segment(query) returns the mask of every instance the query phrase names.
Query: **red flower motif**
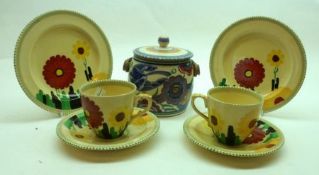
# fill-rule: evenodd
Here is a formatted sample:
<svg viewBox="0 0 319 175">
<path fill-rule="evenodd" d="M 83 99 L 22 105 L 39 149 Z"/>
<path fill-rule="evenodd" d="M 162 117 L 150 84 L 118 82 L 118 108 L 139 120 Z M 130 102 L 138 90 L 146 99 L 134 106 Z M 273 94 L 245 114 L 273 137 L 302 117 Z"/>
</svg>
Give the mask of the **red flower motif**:
<svg viewBox="0 0 319 175">
<path fill-rule="evenodd" d="M 63 89 L 69 86 L 73 81 L 75 77 L 75 72 L 76 70 L 74 64 L 70 59 L 65 56 L 56 55 L 56 56 L 49 57 L 51 58 L 45 62 L 47 63 L 43 66 L 43 71 L 42 73 L 47 84 L 53 88 L 58 89 Z"/>
<path fill-rule="evenodd" d="M 275 105 L 280 103 L 285 100 L 283 99 L 285 98 L 278 96 L 280 97 L 277 97 L 274 101 L 274 103 Z"/>
<path fill-rule="evenodd" d="M 180 72 L 189 76 L 192 74 L 193 66 L 194 65 L 190 62 L 186 62 L 188 63 L 179 64 L 178 68 Z"/>
<path fill-rule="evenodd" d="M 250 136 L 246 138 L 243 142 L 245 144 L 250 144 L 257 143 L 263 140 L 266 135 L 264 131 L 263 130 L 259 128 L 255 128 Z"/>
<path fill-rule="evenodd" d="M 253 89 L 259 85 L 263 80 L 263 79 L 265 76 L 265 69 L 263 68 L 263 64 L 253 58 L 246 58 L 244 59 L 239 61 L 236 65 L 234 69 L 234 75 L 237 82 L 240 86 L 247 88 Z"/>
<path fill-rule="evenodd" d="M 90 127 L 95 128 L 97 128 L 102 125 L 103 121 L 104 121 L 103 114 L 100 110 L 99 106 L 98 106 L 93 102 L 95 101 L 91 101 L 88 97 L 82 96 L 81 99 L 82 106 L 84 110 L 84 113 L 88 122 Z"/>
</svg>

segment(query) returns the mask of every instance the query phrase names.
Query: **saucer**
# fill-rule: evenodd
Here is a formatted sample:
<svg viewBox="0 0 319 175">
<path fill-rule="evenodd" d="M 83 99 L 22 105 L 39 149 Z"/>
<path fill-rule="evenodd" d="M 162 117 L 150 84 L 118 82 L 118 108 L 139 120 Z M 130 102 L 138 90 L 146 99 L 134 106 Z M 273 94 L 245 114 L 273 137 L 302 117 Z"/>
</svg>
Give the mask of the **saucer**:
<svg viewBox="0 0 319 175">
<path fill-rule="evenodd" d="M 119 150 L 129 148 L 138 145 L 147 141 L 158 132 L 160 125 L 159 119 L 155 115 L 148 111 L 144 116 L 134 119 L 128 126 L 124 134 L 120 138 L 108 140 L 104 139 L 98 138 L 92 130 L 90 130 L 87 122 L 85 118 L 83 110 L 78 110 L 62 119 L 57 126 L 56 131 L 59 138 L 65 143 L 80 149 L 89 150 L 105 151 L 114 150 Z M 141 109 L 135 108 L 134 110 L 135 114 L 136 112 Z"/>
<path fill-rule="evenodd" d="M 274 125 L 264 119 L 260 119 L 257 123 L 257 125 L 252 135 L 245 139 L 244 143 L 238 146 L 227 146 L 222 144 L 218 142 L 217 138 L 213 134 L 211 128 L 208 126 L 206 121 L 201 117 L 197 115 L 186 120 L 183 127 L 185 135 L 194 143 L 210 151 L 216 152 L 225 155 L 240 157 L 255 157 L 268 155 L 275 152 L 283 146 L 284 142 L 284 137 L 282 132 Z"/>
<path fill-rule="evenodd" d="M 76 111 L 81 107 L 80 96 L 78 90 L 83 83 L 93 80 L 104 79 L 110 79 L 112 71 L 112 56 L 109 44 L 102 30 L 89 18 L 76 12 L 68 11 L 52 11 L 36 18 L 29 23 L 23 30 L 16 44 L 14 62 L 16 75 L 20 85 L 27 96 L 38 106 L 50 112 L 67 114 Z"/>
<path fill-rule="evenodd" d="M 305 51 L 301 42 L 296 34 L 286 25 L 276 20 L 265 17 L 251 17 L 236 22 L 223 31 L 215 43 L 210 56 L 210 70 L 211 78 L 215 86 L 239 86 L 254 90 L 264 96 L 263 112 L 269 112 L 278 109 L 289 102 L 297 93 L 301 87 L 306 73 L 306 58 Z"/>
</svg>

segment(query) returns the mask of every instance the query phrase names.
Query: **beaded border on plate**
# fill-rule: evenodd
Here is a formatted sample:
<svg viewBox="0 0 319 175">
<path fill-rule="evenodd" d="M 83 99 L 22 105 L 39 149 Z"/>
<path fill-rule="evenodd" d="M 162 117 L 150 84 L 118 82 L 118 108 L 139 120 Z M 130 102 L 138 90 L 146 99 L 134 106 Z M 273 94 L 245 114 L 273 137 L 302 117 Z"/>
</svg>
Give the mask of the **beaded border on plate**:
<svg viewBox="0 0 319 175">
<path fill-rule="evenodd" d="M 63 126 L 63 123 L 70 118 L 74 114 L 80 113 L 82 111 L 80 110 L 79 110 L 75 112 L 71 114 L 70 114 L 62 119 L 58 124 L 56 128 L 56 133 L 59 138 L 65 143 L 76 148 L 85 150 L 102 151 L 112 151 L 125 149 L 130 148 L 137 145 L 147 142 L 149 140 L 159 131 L 160 125 L 159 119 L 153 114 L 149 112 L 147 112 L 154 120 L 155 124 L 155 128 L 149 134 L 145 135 L 137 140 L 137 141 L 129 143 L 130 144 L 122 144 L 111 146 L 101 145 L 91 146 L 87 146 L 79 144 L 74 143 L 72 140 L 65 137 L 63 135 L 60 130 Z"/>
<path fill-rule="evenodd" d="M 253 16 L 251 17 L 245 18 L 237 21 L 233 23 L 224 30 L 218 37 L 213 46 L 213 48 L 210 55 L 210 61 L 209 63 L 211 80 L 213 81 L 214 86 L 218 86 L 218 82 L 215 78 L 213 74 L 214 74 L 212 68 L 216 66 L 214 66 L 213 56 L 216 51 L 217 46 L 224 37 L 228 32 L 230 30 L 234 27 L 248 21 L 260 21 L 277 24 L 287 31 L 291 36 L 295 39 L 296 43 L 300 49 L 301 54 L 303 57 L 301 58 L 304 65 L 302 71 L 302 75 L 301 80 L 296 87 L 291 95 L 283 102 L 264 112 L 270 112 L 280 108 L 285 105 L 294 98 L 299 91 L 304 81 L 306 75 L 307 63 L 305 50 L 301 42 L 301 41 L 295 32 L 287 25 L 283 23 L 276 19 L 268 17 L 262 16 Z"/>
<path fill-rule="evenodd" d="M 84 19 L 93 25 L 101 35 L 102 36 L 109 53 L 110 63 L 108 74 L 108 79 L 110 78 L 112 74 L 113 64 L 112 54 L 111 50 L 110 45 L 105 35 L 100 27 L 91 19 L 84 15 L 80 13 L 75 11 L 65 10 L 55 10 L 43 14 L 36 17 L 32 20 L 24 27 L 19 36 L 14 50 L 14 68 L 16 76 L 17 79 L 20 86 L 29 99 L 38 106 L 46 111 L 56 113 L 62 116 L 69 114 L 79 109 L 75 109 L 69 110 L 56 109 L 43 104 L 43 103 L 38 102 L 38 101 L 29 91 L 25 86 L 23 82 L 22 83 L 21 73 L 18 68 L 19 62 L 19 52 L 21 47 L 21 43 L 29 30 L 38 22 L 42 19 L 48 16 L 61 13 L 66 13 L 70 14 L 75 15 Z"/>
<path fill-rule="evenodd" d="M 199 142 L 195 139 L 192 137 L 187 128 L 190 122 L 196 118 L 196 117 L 200 117 L 197 115 L 194 116 L 189 118 L 184 122 L 183 129 L 184 133 L 189 140 L 193 143 L 207 150 L 221 154 L 235 157 L 259 157 L 269 155 L 277 151 L 284 145 L 285 139 L 283 134 L 281 130 L 270 122 L 266 120 L 260 119 L 263 121 L 265 121 L 274 128 L 275 128 L 278 133 L 279 131 L 280 136 L 281 136 L 283 141 L 277 146 L 274 148 L 268 151 L 257 153 L 245 153 L 231 152 L 220 149 L 217 147 L 216 146 L 212 147 L 205 144 Z"/>
</svg>

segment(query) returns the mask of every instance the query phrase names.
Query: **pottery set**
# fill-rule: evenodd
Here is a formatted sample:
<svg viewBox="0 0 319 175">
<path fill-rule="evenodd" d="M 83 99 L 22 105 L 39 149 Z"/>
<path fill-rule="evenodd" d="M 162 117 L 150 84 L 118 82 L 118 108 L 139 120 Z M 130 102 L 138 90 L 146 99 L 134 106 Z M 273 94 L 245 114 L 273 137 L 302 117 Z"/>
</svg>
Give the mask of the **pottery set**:
<svg viewBox="0 0 319 175">
<path fill-rule="evenodd" d="M 193 93 L 193 80 L 200 72 L 200 66 L 192 59 L 193 53 L 185 49 L 169 46 L 169 39 L 166 35 L 158 37 L 158 46 L 147 46 L 135 48 L 133 57 L 124 61 L 123 70 L 128 72 L 128 81 L 110 79 L 112 72 L 112 56 L 109 44 L 102 30 L 90 19 L 78 13 L 69 11 L 53 11 L 37 17 L 27 25 L 21 34 L 16 45 L 14 62 L 17 78 L 26 95 L 38 106 L 48 111 L 63 116 L 56 129 L 58 137 L 64 142 L 77 148 L 91 150 L 116 150 L 128 148 L 142 143 L 150 139 L 158 132 L 160 124 L 160 117 L 172 117 L 184 113 L 190 101 L 193 108 L 198 115 L 186 119 L 183 126 L 184 133 L 192 142 L 206 149 L 226 155 L 246 157 L 253 157 L 271 154 L 280 148 L 284 142 L 284 136 L 280 129 L 262 117 L 262 113 L 275 110 L 286 104 L 297 94 L 304 80 L 306 69 L 306 59 L 304 50 L 300 41 L 295 33 L 287 26 L 276 20 L 264 17 L 253 17 L 238 21 L 226 29 L 218 38 L 212 50 L 209 64 L 212 81 L 215 87 L 209 89 L 206 95 Z M 205 112 L 196 102 L 200 100 L 204 102 Z"/>
</svg>

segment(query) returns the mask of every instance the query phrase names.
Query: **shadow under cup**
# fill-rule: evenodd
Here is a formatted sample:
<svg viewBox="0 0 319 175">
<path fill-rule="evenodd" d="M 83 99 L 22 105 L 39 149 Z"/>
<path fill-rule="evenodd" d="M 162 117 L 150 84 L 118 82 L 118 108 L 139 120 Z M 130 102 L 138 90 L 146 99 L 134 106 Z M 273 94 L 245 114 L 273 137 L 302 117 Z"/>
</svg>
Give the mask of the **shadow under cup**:
<svg viewBox="0 0 319 175">
<path fill-rule="evenodd" d="M 80 90 L 81 98 L 81 102 L 86 118 L 91 129 L 95 132 L 96 136 L 106 139 L 112 139 L 117 138 L 123 135 L 129 123 L 134 116 L 133 115 L 134 106 L 137 95 L 136 86 L 132 83 L 120 80 L 102 80 L 100 81 L 90 82 L 81 86 Z"/>
<path fill-rule="evenodd" d="M 209 90 L 206 96 L 198 94 L 194 94 L 192 99 L 193 107 L 197 113 L 207 120 L 209 128 L 210 126 L 214 134 L 217 138 L 220 143 L 231 146 L 238 145 L 242 144 L 244 141 L 251 133 L 253 131 L 262 111 L 263 97 L 259 94 L 253 91 L 247 89 L 236 87 L 217 87 Z M 198 110 L 195 105 L 193 101 L 199 97 L 203 99 L 207 107 L 208 115 L 206 115 Z"/>
</svg>

